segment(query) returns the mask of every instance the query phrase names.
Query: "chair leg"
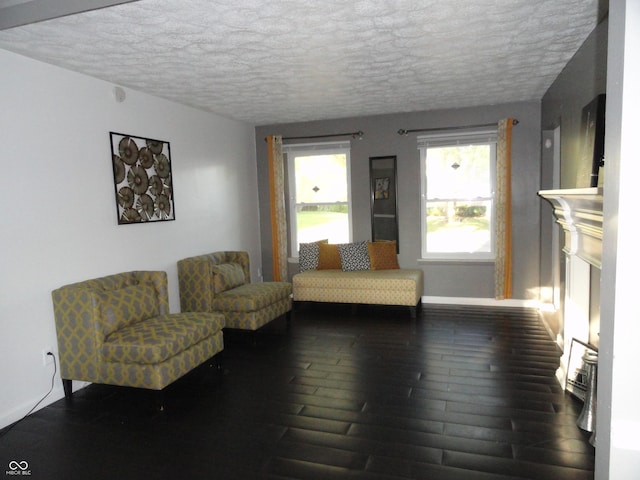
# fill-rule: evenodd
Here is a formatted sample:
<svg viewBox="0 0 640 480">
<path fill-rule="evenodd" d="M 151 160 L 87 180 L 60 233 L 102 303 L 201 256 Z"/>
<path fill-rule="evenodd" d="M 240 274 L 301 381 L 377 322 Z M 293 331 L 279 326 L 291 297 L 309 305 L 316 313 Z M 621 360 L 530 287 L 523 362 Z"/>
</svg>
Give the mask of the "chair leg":
<svg viewBox="0 0 640 480">
<path fill-rule="evenodd" d="M 223 368 L 223 363 L 221 357 L 220 352 L 209 359 L 209 366 L 216 369 L 216 370 L 221 371 Z"/>
<path fill-rule="evenodd" d="M 153 394 L 154 399 L 155 407 L 158 412 L 163 412 L 165 409 L 164 400 L 164 390 L 156 390 Z"/>
<path fill-rule="evenodd" d="M 68 379 L 62 379 L 63 391 L 64 391 L 65 399 L 67 400 L 71 400 L 72 396 L 72 380 Z"/>
</svg>

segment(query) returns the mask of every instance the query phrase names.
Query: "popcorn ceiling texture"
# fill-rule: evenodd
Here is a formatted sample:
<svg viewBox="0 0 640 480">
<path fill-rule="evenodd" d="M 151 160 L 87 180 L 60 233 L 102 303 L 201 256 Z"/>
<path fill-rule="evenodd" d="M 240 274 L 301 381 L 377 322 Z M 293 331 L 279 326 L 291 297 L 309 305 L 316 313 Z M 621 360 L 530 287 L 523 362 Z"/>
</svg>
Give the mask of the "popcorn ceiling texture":
<svg viewBox="0 0 640 480">
<path fill-rule="evenodd" d="M 306 0 L 241 0 L 232 3 L 226 0 L 141 0 L 136 2 L 0 31 L 1 48 L 127 87 L 256 125 L 494 104 L 516 101 L 539 100 L 596 25 L 598 0 Z"/>
</svg>

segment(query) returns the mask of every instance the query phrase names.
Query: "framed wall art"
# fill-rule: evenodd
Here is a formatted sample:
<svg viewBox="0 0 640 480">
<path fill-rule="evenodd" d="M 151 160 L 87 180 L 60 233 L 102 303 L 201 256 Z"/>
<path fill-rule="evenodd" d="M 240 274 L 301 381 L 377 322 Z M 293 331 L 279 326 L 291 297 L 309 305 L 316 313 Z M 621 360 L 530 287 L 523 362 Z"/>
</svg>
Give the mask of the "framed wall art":
<svg viewBox="0 0 640 480">
<path fill-rule="evenodd" d="M 586 169 L 590 169 L 590 187 L 597 187 L 601 176 L 601 171 L 604 166 L 605 122 L 605 116 L 606 94 L 600 94 L 582 109 L 581 127 L 582 149 L 582 160 L 581 165 Z"/>
<path fill-rule="evenodd" d="M 118 224 L 128 224 L 175 220 L 174 196 L 172 180 L 170 147 L 169 142 L 110 132 L 110 137 Z"/>
</svg>

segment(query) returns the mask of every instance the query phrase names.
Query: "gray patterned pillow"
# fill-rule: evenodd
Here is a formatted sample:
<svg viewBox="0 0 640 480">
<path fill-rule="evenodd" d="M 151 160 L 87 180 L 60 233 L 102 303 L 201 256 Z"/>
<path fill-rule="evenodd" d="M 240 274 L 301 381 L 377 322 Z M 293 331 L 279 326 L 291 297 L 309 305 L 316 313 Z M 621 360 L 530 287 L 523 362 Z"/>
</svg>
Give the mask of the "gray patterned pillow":
<svg viewBox="0 0 640 480">
<path fill-rule="evenodd" d="M 328 239 L 325 239 L 314 242 L 308 243 L 300 243 L 299 256 L 299 271 L 303 272 L 307 270 L 316 270 L 318 265 L 319 255 L 319 243 L 328 243 Z"/>
<path fill-rule="evenodd" d="M 370 260 L 368 251 L 367 242 L 353 242 L 355 243 L 339 244 L 338 248 L 342 264 L 342 270 L 346 271 L 370 270 Z"/>
<path fill-rule="evenodd" d="M 213 275 L 213 283 L 214 293 L 217 294 L 245 284 L 245 276 L 244 271 L 241 265 L 236 263 L 227 263 L 225 264 L 211 265 L 211 271 Z"/>
</svg>

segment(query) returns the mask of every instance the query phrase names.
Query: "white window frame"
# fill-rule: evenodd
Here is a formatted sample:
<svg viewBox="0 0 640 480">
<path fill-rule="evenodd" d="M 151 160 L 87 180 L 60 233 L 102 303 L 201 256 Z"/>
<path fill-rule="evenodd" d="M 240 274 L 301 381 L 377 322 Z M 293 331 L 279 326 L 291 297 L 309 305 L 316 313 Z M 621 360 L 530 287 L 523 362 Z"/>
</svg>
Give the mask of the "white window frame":
<svg viewBox="0 0 640 480">
<path fill-rule="evenodd" d="M 350 154 L 351 142 L 323 142 L 321 143 L 286 144 L 282 148 L 283 154 L 286 154 L 286 158 L 288 178 L 288 204 L 290 220 L 289 222 L 291 259 L 297 261 L 299 254 L 297 247 L 297 226 L 295 220 L 296 205 L 295 201 L 296 195 L 295 166 L 295 161 L 289 161 L 297 156 L 345 154 L 346 158 L 347 190 L 348 224 L 348 230 L 349 242 L 351 242 L 353 237 L 352 212 L 351 179 Z"/>
<path fill-rule="evenodd" d="M 495 190 L 497 149 L 497 128 L 492 128 L 462 132 L 458 131 L 444 132 L 418 136 L 417 141 L 420 155 L 421 191 L 421 252 L 422 260 L 445 261 L 495 262 L 495 232 L 496 194 Z M 490 252 L 427 252 L 427 191 L 426 160 L 427 148 L 433 147 L 469 145 L 471 144 L 489 144 L 491 149 L 490 175 L 492 207 L 491 215 L 490 244 Z"/>
</svg>

